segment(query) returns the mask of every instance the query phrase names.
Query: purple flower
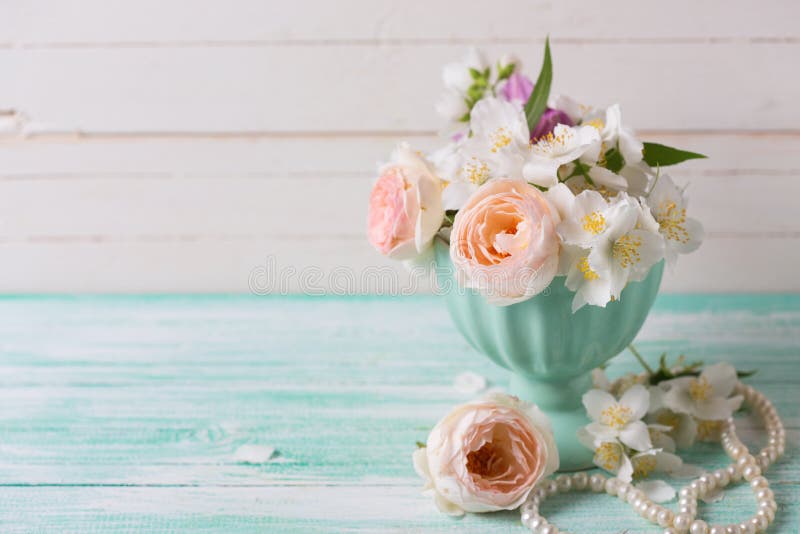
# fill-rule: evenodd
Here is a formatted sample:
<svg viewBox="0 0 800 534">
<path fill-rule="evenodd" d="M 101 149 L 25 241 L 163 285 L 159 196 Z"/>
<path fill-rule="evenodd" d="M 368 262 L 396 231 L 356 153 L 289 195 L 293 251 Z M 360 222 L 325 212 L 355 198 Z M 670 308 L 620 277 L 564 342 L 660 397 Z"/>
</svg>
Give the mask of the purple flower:
<svg viewBox="0 0 800 534">
<path fill-rule="evenodd" d="M 566 113 L 558 109 L 546 108 L 535 128 L 531 133 L 531 140 L 534 141 L 552 132 L 558 124 L 563 124 L 569 126 L 574 126 L 574 124 Z"/>
<path fill-rule="evenodd" d="M 508 79 L 500 91 L 505 100 L 510 101 L 517 101 L 524 104 L 528 99 L 533 89 L 534 85 L 532 81 L 522 74 L 514 72 Z"/>
<path fill-rule="evenodd" d="M 533 82 L 522 74 L 517 73 L 513 73 L 507 81 L 500 91 L 504 99 L 508 101 L 517 101 L 523 104 L 526 103 L 534 87 Z M 562 124 L 573 126 L 574 124 L 566 113 L 560 110 L 550 108 L 546 108 L 538 123 L 531 133 L 531 140 L 535 140 L 552 132 L 557 124 Z"/>
</svg>

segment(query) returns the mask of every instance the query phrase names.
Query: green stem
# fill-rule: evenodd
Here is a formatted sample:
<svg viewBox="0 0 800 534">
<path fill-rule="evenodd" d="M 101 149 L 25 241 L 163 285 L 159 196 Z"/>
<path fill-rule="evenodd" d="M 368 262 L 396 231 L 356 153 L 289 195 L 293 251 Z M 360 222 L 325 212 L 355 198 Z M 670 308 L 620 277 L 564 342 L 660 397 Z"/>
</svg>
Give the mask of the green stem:
<svg viewBox="0 0 800 534">
<path fill-rule="evenodd" d="M 655 373 L 650 367 L 645 361 L 642 356 L 634 346 L 631 343 L 628 347 L 629 351 L 635 356 L 638 361 L 651 376 Z"/>
<path fill-rule="evenodd" d="M 581 176 L 585 179 L 587 183 L 593 187 L 596 187 L 593 181 L 588 174 L 587 169 L 580 161 L 575 161 L 575 165 L 576 169 Z"/>
</svg>

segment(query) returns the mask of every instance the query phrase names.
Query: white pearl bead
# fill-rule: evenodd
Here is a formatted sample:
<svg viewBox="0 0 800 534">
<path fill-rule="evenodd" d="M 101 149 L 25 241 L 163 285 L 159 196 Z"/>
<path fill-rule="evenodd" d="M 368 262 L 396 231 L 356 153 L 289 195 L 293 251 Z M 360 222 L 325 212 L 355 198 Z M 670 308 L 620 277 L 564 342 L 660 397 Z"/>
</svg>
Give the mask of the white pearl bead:
<svg viewBox="0 0 800 534">
<path fill-rule="evenodd" d="M 717 525 L 712 525 L 709 530 L 709 534 L 725 534 L 725 530 L 723 526 Z"/>
<path fill-rule="evenodd" d="M 769 526 L 765 518 L 758 516 L 754 516 L 756 517 L 751 518 L 749 522 L 754 528 L 756 532 L 763 532 Z"/>
<path fill-rule="evenodd" d="M 715 486 L 716 482 L 715 478 L 711 475 L 703 475 L 697 479 L 705 484 L 706 484 L 707 490 L 708 491 L 712 490 Z"/>
<path fill-rule="evenodd" d="M 584 472 L 580 472 L 573 474 L 572 481 L 573 486 L 578 490 L 582 490 L 586 489 L 587 485 L 588 485 L 589 479 L 588 475 Z"/>
<path fill-rule="evenodd" d="M 744 467 L 742 471 L 743 477 L 744 479 L 749 481 L 756 477 L 761 475 L 761 469 L 758 465 L 751 464 Z"/>
<path fill-rule="evenodd" d="M 532 517 L 526 525 L 529 529 L 534 530 L 538 529 L 547 524 L 544 518 L 537 515 Z"/>
<path fill-rule="evenodd" d="M 707 484 L 703 481 L 699 479 L 690 482 L 690 487 L 694 489 L 698 497 L 703 497 L 707 492 L 708 488 Z"/>
<path fill-rule="evenodd" d="M 552 496 L 558 493 L 558 486 L 556 482 L 552 480 L 549 480 L 545 483 L 544 488 L 549 496 Z"/>
<path fill-rule="evenodd" d="M 771 509 L 767 508 L 759 508 L 756 513 L 757 516 L 762 516 L 766 518 L 768 522 L 768 523 L 772 523 L 774 521 L 775 515 L 775 514 Z"/>
<path fill-rule="evenodd" d="M 713 475 L 716 481 L 716 485 L 719 487 L 723 487 L 727 486 L 730 482 L 730 477 L 726 469 L 718 469 L 713 472 Z"/>
<path fill-rule="evenodd" d="M 678 531 L 683 532 L 687 530 L 690 526 L 693 518 L 690 514 L 686 513 L 680 513 L 675 516 L 673 521 L 673 525 Z"/>
<path fill-rule="evenodd" d="M 696 520 L 692 522 L 689 530 L 690 534 L 708 534 L 709 527 L 705 521 L 701 520 Z"/>
<path fill-rule="evenodd" d="M 657 517 L 658 513 L 661 509 L 660 505 L 655 504 L 651 504 L 648 508 L 646 515 L 647 520 L 651 522 L 656 523 L 657 521 Z"/>
<path fill-rule="evenodd" d="M 738 482 L 741 478 L 741 470 L 737 468 L 738 467 L 734 465 L 730 465 L 725 468 L 726 472 L 727 471 L 730 478 L 731 482 Z"/>
<path fill-rule="evenodd" d="M 683 497 L 679 499 L 678 504 L 680 506 L 696 506 L 697 502 L 695 498 L 689 498 Z"/>
<path fill-rule="evenodd" d="M 621 481 L 617 488 L 617 495 L 620 500 L 626 501 L 627 495 L 631 488 L 630 484 Z"/>
<path fill-rule="evenodd" d="M 672 511 L 667 509 L 663 509 L 658 512 L 657 517 L 657 521 L 660 526 L 665 527 L 669 526 L 673 522 L 674 515 Z"/>
<path fill-rule="evenodd" d="M 771 463 L 768 457 L 765 453 L 761 452 L 756 458 L 755 465 L 762 471 L 767 470 Z"/>
<path fill-rule="evenodd" d="M 527 526 L 530 522 L 535 516 L 535 514 L 529 511 L 523 511 L 520 516 L 521 518 L 522 523 Z"/>
<path fill-rule="evenodd" d="M 777 511 L 777 504 L 774 500 L 770 499 L 765 499 L 767 500 L 759 500 L 758 502 L 758 506 L 764 508 L 769 508 L 775 512 Z"/>
<path fill-rule="evenodd" d="M 556 478 L 556 482 L 559 492 L 568 492 L 572 487 L 572 480 L 570 476 L 561 474 Z"/>
<path fill-rule="evenodd" d="M 676 529 L 672 528 L 665 528 L 667 529 L 663 530 L 663 534 L 678 534 L 678 532 Z"/>
<path fill-rule="evenodd" d="M 755 529 L 753 525 L 748 521 L 747 522 L 743 522 L 739 524 L 740 532 L 743 534 L 755 534 Z"/>
<path fill-rule="evenodd" d="M 615 478 L 610 478 L 605 480 L 605 491 L 610 495 L 616 495 L 618 490 L 620 481 Z"/>
<path fill-rule="evenodd" d="M 539 533 L 542 534 L 558 534 L 559 531 L 557 527 L 553 525 L 549 524 L 539 529 Z"/>
<path fill-rule="evenodd" d="M 740 530 L 738 526 L 739 525 L 735 525 L 731 524 L 726 526 L 725 529 L 726 534 L 740 534 Z"/>
<path fill-rule="evenodd" d="M 737 445 L 736 445 L 734 446 L 733 446 L 727 451 L 730 457 L 735 460 L 738 460 L 741 455 L 747 451 L 741 446 Z"/>
<path fill-rule="evenodd" d="M 589 479 L 590 487 L 593 492 L 602 492 L 605 488 L 606 480 L 604 476 L 597 474 L 593 474 Z"/>
<path fill-rule="evenodd" d="M 631 504 L 633 504 L 638 501 L 644 498 L 644 493 L 639 490 L 635 488 L 631 488 L 626 495 L 626 501 Z"/>
<path fill-rule="evenodd" d="M 534 496 L 541 501 L 546 499 L 548 495 L 546 489 L 540 487 L 536 489 L 533 493 Z"/>
<path fill-rule="evenodd" d="M 770 486 L 766 478 L 762 476 L 758 476 L 753 478 L 750 482 L 750 487 L 755 490 L 759 488 L 766 488 Z"/>
<path fill-rule="evenodd" d="M 771 489 L 767 488 L 760 488 L 756 493 L 756 499 L 760 501 L 765 500 L 774 500 L 774 494 Z"/>
<path fill-rule="evenodd" d="M 746 466 L 750 465 L 754 465 L 755 460 L 753 456 L 748 453 L 743 455 L 742 455 L 736 460 L 736 464 L 739 468 L 743 470 Z"/>
<path fill-rule="evenodd" d="M 697 510 L 696 506 L 690 505 L 686 505 L 688 506 L 679 506 L 678 511 L 679 513 L 694 516 L 697 514 Z"/>
</svg>

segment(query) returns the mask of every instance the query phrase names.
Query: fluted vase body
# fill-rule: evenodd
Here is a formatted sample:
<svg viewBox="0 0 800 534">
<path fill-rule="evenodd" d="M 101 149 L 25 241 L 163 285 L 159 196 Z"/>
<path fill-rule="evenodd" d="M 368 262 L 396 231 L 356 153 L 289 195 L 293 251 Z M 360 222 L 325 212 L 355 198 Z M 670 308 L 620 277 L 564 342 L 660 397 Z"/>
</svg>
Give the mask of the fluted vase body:
<svg viewBox="0 0 800 534">
<path fill-rule="evenodd" d="M 556 277 L 545 291 L 528 300 L 508 306 L 494 306 L 476 292 L 458 288 L 453 277 L 448 247 L 443 242 L 436 242 L 437 270 L 440 286 L 452 288 L 443 292 L 449 313 L 457 328 L 471 346 L 511 372 L 509 392 L 535 403 L 551 417 L 561 460 L 560 471 L 584 469 L 591 466 L 592 453 L 578 442 L 576 435 L 578 429 L 588 423 L 581 401 L 582 394 L 591 388 L 591 371 L 621 352 L 632 342 L 644 322 L 657 295 L 663 271 L 663 261 L 655 265 L 643 281 L 629 283 L 622 292 L 619 300 L 607 303 L 606 307 L 585 306 L 573 314 L 571 307 L 574 293 L 565 287 L 565 277 Z"/>
</svg>

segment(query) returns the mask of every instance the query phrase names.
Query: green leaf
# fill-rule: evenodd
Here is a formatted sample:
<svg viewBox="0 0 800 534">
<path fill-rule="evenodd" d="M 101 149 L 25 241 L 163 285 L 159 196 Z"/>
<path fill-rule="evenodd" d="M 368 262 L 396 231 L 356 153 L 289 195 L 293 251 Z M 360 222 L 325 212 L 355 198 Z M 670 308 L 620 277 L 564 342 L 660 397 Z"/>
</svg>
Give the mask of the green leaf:
<svg viewBox="0 0 800 534">
<path fill-rule="evenodd" d="M 644 145 L 643 157 L 646 163 L 652 167 L 673 165 L 688 160 L 693 159 L 706 158 L 707 156 L 697 153 L 682 150 L 656 143 L 651 143 L 645 142 Z"/>
<path fill-rule="evenodd" d="M 497 69 L 498 67 L 498 81 L 504 80 L 510 77 L 513 73 L 516 65 L 513 63 L 507 64 L 509 65 L 501 66 L 498 61 Z"/>
<path fill-rule="evenodd" d="M 422 442 L 418 441 L 416 441 L 416 444 L 417 448 L 425 448 L 426 446 L 426 444 Z"/>
<path fill-rule="evenodd" d="M 448 222 L 452 225 L 454 222 L 455 217 L 458 212 L 458 210 L 446 210 L 445 213 L 445 220 L 450 221 Z"/>
<path fill-rule="evenodd" d="M 546 108 L 547 102 L 549 96 L 552 79 L 552 64 L 548 37 L 545 43 L 545 48 L 544 57 L 541 69 L 533 90 L 524 108 L 528 125 L 531 132 L 534 130 Z"/>
<path fill-rule="evenodd" d="M 482 78 L 484 74 L 480 71 L 474 68 L 469 68 L 470 76 L 471 74 L 472 79 L 476 81 Z"/>
<path fill-rule="evenodd" d="M 744 371 L 737 371 L 737 377 L 740 378 L 744 378 L 752 376 L 757 373 L 757 369 L 752 369 L 754 370 Z"/>
<path fill-rule="evenodd" d="M 620 151 L 615 148 L 613 148 L 606 152 L 605 157 L 605 167 L 612 172 L 617 173 L 623 168 L 625 163 Z"/>
</svg>

